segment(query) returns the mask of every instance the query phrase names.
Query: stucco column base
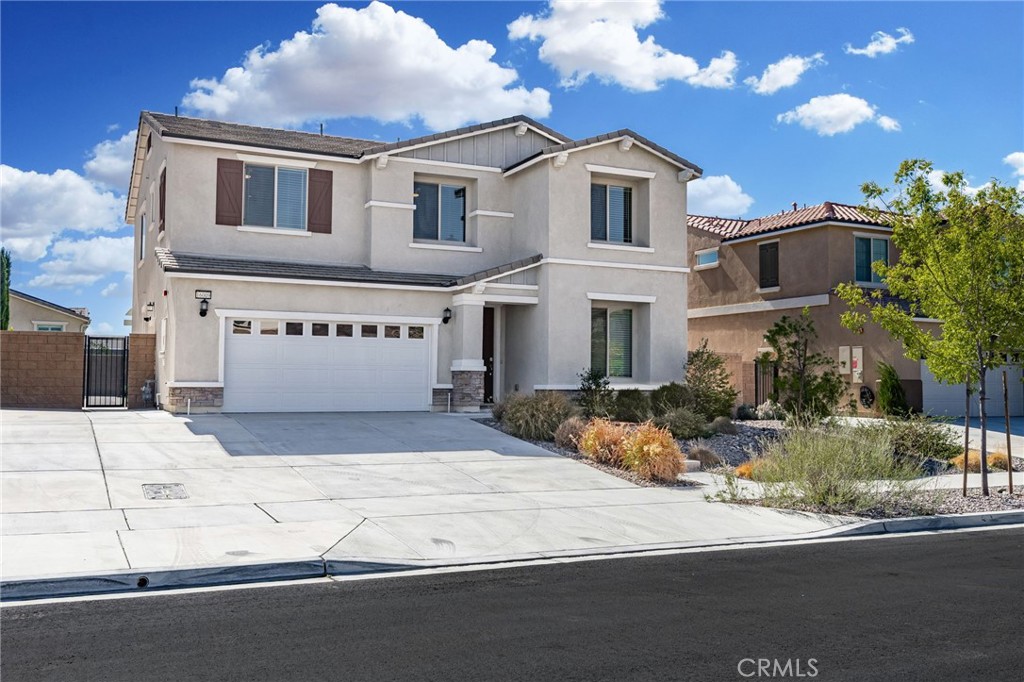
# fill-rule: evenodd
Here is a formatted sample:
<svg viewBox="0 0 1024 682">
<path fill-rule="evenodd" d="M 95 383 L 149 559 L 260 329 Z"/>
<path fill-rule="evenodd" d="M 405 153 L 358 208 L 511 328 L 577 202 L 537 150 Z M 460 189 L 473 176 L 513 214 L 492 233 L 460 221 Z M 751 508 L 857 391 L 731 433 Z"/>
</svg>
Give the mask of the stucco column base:
<svg viewBox="0 0 1024 682">
<path fill-rule="evenodd" d="M 484 370 L 452 370 L 452 381 L 453 385 L 452 400 L 452 409 L 456 412 L 479 412 L 484 398 Z"/>
</svg>

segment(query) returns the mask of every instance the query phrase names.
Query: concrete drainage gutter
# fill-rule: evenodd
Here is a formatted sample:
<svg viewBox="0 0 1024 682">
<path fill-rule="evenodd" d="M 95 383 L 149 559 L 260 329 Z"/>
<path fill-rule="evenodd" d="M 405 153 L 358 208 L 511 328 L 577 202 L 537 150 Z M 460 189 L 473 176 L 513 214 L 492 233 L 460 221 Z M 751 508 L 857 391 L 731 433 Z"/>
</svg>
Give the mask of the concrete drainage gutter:
<svg viewBox="0 0 1024 682">
<path fill-rule="evenodd" d="M 149 592 L 177 589 L 278 581 L 287 581 L 347 575 L 383 574 L 404 571 L 476 565 L 481 567 L 512 562 L 627 555 L 648 552 L 706 548 L 720 549 L 738 545 L 751 546 L 763 544 L 900 533 L 1024 525 L 1024 509 L 1018 510 L 861 521 L 816 532 L 793 535 L 667 543 L 531 553 L 518 555 L 384 562 L 370 558 L 327 559 L 318 556 L 304 559 L 231 566 L 137 570 L 39 578 L 15 578 L 0 582 L 0 602 L 15 602 L 39 599 L 116 593 Z"/>
</svg>

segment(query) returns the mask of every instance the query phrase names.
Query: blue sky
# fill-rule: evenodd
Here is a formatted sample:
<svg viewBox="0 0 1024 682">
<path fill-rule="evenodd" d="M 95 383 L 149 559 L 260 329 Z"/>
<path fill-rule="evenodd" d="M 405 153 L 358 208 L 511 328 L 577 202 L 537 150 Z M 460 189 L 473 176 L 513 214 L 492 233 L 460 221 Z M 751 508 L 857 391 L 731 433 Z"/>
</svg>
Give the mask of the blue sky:
<svg viewBox="0 0 1024 682">
<path fill-rule="evenodd" d="M 96 332 L 123 333 L 122 314 L 130 306 L 131 231 L 121 223 L 133 135 L 140 110 L 147 109 L 285 127 L 316 129 L 321 121 L 329 134 L 391 140 L 523 112 L 568 135 L 579 138 L 628 126 L 705 168 L 705 178 L 690 185 L 692 211 L 750 217 L 778 212 L 793 203 L 858 202 L 861 182 L 887 180 L 903 158 L 926 157 L 942 170 L 964 170 L 974 187 L 991 179 L 1024 184 L 1024 2 L 693 3 L 648 1 L 629 3 L 402 2 L 398 3 L 68 3 L 0 2 L 0 160 L 3 174 L 0 222 L 3 243 L 15 251 L 14 287 L 65 305 L 89 307 Z"/>
</svg>

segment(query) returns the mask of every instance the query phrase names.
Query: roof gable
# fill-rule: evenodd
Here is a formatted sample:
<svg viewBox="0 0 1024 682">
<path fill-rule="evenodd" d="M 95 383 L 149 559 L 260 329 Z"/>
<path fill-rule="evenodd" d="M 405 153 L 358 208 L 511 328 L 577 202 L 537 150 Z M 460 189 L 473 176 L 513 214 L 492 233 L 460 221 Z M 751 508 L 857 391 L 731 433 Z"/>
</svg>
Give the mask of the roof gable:
<svg viewBox="0 0 1024 682">
<path fill-rule="evenodd" d="M 792 228 L 832 223 L 889 227 L 888 214 L 883 212 L 877 215 L 870 215 L 856 206 L 826 201 L 821 204 L 796 209 L 753 219 L 730 219 L 713 216 L 693 215 L 687 216 L 687 226 L 707 231 L 722 237 L 724 241 L 771 233 Z"/>
<path fill-rule="evenodd" d="M 14 289 L 10 289 L 9 292 L 11 296 L 18 298 L 28 303 L 49 309 L 85 322 L 90 322 L 90 316 L 81 313 L 76 310 L 59 305 Z"/>
</svg>

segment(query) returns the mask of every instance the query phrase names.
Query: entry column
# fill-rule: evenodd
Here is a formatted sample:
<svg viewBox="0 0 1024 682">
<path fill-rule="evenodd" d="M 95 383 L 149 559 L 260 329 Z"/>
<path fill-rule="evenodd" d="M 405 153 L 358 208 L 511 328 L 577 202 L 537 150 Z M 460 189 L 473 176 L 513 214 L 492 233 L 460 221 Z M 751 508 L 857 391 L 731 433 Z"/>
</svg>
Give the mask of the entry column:
<svg viewBox="0 0 1024 682">
<path fill-rule="evenodd" d="M 484 379 L 486 368 L 482 354 L 484 297 L 472 294 L 461 294 L 453 297 L 454 314 L 451 319 L 455 326 L 454 331 L 453 358 L 451 370 L 453 388 L 452 403 L 454 410 L 458 412 L 477 412 L 484 399 Z"/>
</svg>

